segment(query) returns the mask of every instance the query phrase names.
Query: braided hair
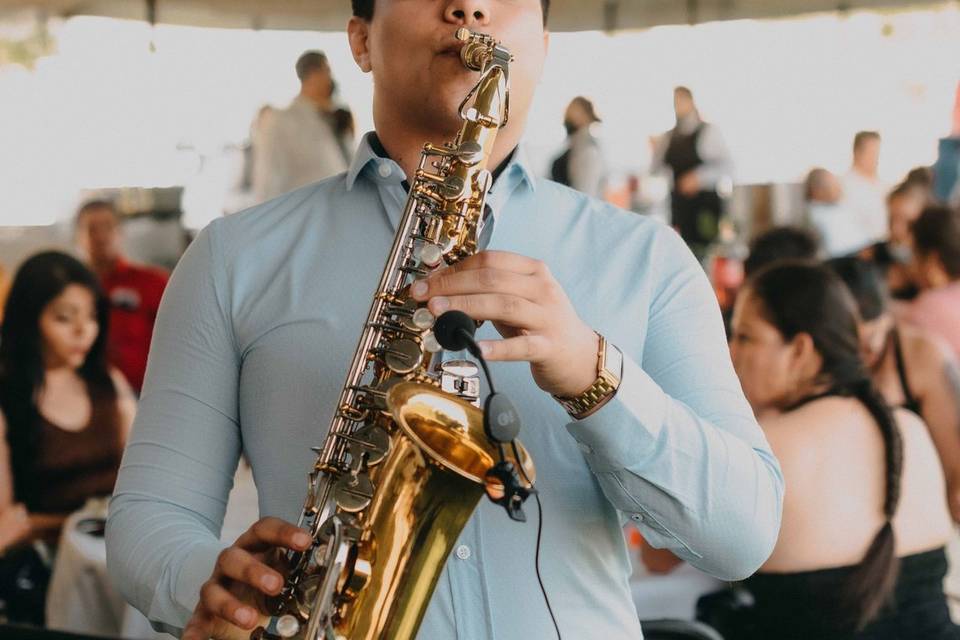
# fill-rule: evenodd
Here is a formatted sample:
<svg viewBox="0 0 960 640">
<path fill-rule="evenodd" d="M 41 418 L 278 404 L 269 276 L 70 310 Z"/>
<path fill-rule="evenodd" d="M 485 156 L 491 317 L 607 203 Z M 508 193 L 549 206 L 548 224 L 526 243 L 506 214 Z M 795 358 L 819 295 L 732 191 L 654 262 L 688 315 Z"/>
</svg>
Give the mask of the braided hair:
<svg viewBox="0 0 960 640">
<path fill-rule="evenodd" d="M 858 631 L 871 622 L 892 599 L 899 567 L 892 523 L 900 499 L 903 447 L 901 436 L 890 408 L 873 383 L 861 360 L 857 327 L 858 317 L 855 302 L 840 278 L 824 266 L 801 262 L 783 262 L 771 266 L 757 273 L 747 285 L 759 303 L 765 318 L 788 340 L 801 333 L 809 334 L 823 362 L 817 382 L 829 388 L 827 393 L 803 400 L 799 404 L 827 395 L 854 397 L 862 403 L 874 419 L 883 437 L 885 456 L 885 492 L 883 506 L 884 522 L 862 559 L 849 576 L 837 601 L 842 616 Z"/>
</svg>

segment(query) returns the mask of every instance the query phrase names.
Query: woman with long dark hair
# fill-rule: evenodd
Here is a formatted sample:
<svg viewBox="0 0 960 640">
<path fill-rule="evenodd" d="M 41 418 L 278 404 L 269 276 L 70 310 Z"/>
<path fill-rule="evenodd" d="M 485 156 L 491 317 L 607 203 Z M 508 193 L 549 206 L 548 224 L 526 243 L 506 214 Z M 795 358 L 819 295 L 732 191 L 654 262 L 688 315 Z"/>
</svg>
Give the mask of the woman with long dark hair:
<svg viewBox="0 0 960 640">
<path fill-rule="evenodd" d="M 108 367 L 105 352 L 108 306 L 94 275 L 76 259 L 59 252 L 43 252 L 28 259 L 16 273 L 5 307 L 4 320 L 0 333 L 0 530 L 0 551 L 34 540 L 55 542 L 65 517 L 91 497 L 111 494 L 125 441 L 136 408 L 132 393 L 122 375 Z"/>
<path fill-rule="evenodd" d="M 837 640 L 942 640 L 960 638 L 960 631 L 950 620 L 941 584 L 947 568 L 944 546 L 952 530 L 945 504 L 944 481 L 937 454 L 925 425 L 914 413 L 891 409 L 874 385 L 862 361 L 855 303 L 841 280 L 826 267 L 804 263 L 780 263 L 755 274 L 737 300 L 733 321 L 732 358 L 745 392 L 781 464 L 787 486 L 781 531 L 773 554 L 758 573 L 744 582 L 755 602 L 732 637 L 741 640 L 759 638 Z"/>
</svg>

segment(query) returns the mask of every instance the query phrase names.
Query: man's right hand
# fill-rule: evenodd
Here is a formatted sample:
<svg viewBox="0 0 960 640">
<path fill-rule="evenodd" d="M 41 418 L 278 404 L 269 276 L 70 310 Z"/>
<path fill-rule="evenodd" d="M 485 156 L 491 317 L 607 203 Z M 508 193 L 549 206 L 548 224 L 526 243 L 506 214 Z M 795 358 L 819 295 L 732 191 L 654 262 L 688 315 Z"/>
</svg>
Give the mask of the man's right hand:
<svg viewBox="0 0 960 640">
<path fill-rule="evenodd" d="M 229 547 L 220 553 L 211 578 L 204 583 L 200 591 L 200 599 L 183 632 L 182 640 L 247 640 L 252 630 L 259 625 L 265 625 L 269 614 L 265 610 L 266 598 L 280 594 L 285 578 L 276 568 L 284 548 L 302 552 L 310 546 L 311 538 L 305 530 L 277 518 L 265 517 L 256 522 Z"/>
</svg>

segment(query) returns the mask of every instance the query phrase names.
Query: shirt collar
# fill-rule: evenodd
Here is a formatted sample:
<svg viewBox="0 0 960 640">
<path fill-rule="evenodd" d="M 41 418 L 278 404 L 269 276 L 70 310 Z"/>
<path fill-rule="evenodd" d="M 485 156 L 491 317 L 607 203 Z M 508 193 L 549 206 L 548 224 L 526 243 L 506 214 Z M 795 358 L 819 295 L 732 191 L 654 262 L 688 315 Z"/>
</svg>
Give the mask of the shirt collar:
<svg viewBox="0 0 960 640">
<path fill-rule="evenodd" d="M 359 175 L 364 174 L 379 183 L 401 183 L 404 178 L 402 170 L 397 163 L 388 157 L 379 155 L 374 148 L 382 148 L 374 131 L 365 134 L 361 140 L 346 175 L 346 188 L 351 191 Z M 494 194 L 502 183 L 516 185 L 517 180 L 526 182 L 533 191 L 536 187 L 536 177 L 532 170 L 525 146 L 521 143 L 515 150 L 506 167 L 496 180 L 491 190 Z M 513 191 L 509 187 L 500 191 Z M 369 166 L 370 170 L 363 172 Z"/>
</svg>

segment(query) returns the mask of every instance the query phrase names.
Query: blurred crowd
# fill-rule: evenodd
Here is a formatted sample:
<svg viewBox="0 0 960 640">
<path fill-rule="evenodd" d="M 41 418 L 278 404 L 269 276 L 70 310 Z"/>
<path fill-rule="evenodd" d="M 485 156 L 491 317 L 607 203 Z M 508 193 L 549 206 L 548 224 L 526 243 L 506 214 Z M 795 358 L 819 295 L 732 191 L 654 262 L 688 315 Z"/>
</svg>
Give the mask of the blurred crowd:
<svg viewBox="0 0 960 640">
<path fill-rule="evenodd" d="M 772 228 L 756 236 L 720 302 L 727 321 L 732 361 L 748 400 L 781 463 L 787 486 L 782 530 L 775 551 L 759 573 L 740 584 L 702 598 L 697 616 L 731 638 L 895 638 L 904 625 L 930 629 L 929 639 L 960 637 L 950 618 L 943 580 L 950 568 L 947 551 L 960 510 L 960 209 L 935 197 L 935 172 L 919 167 L 893 187 L 877 178 L 882 139 L 875 131 L 855 135 L 851 168 L 843 177 L 815 167 L 803 182 L 806 217 L 799 226 Z M 145 373 L 153 326 L 168 273 L 126 258 L 120 213 L 110 200 L 92 200 L 79 207 L 75 217 L 76 256 L 50 250 L 28 257 L 11 277 L 0 277 L 0 619 L 43 625 L 45 588 L 64 521 L 88 501 L 110 495 Z M 245 178 L 255 201 L 265 200 L 348 168 L 356 135 L 351 114 L 336 101 L 334 76 L 323 53 L 309 50 L 294 65 L 302 90 L 286 110 L 262 109 L 254 125 Z M 701 119 L 689 87 L 675 88 L 676 127 L 652 141 L 654 170 L 664 173 L 671 183 L 671 224 L 705 264 L 719 240 L 726 205 L 724 184 L 732 175 L 731 158 L 718 127 Z M 606 165 L 596 128 L 601 119 L 592 101 L 580 95 L 564 111 L 567 145 L 549 168 L 553 179 L 601 198 L 607 186 Z M 644 544 L 639 560 L 655 575 L 673 571 L 680 561 Z"/>
</svg>

